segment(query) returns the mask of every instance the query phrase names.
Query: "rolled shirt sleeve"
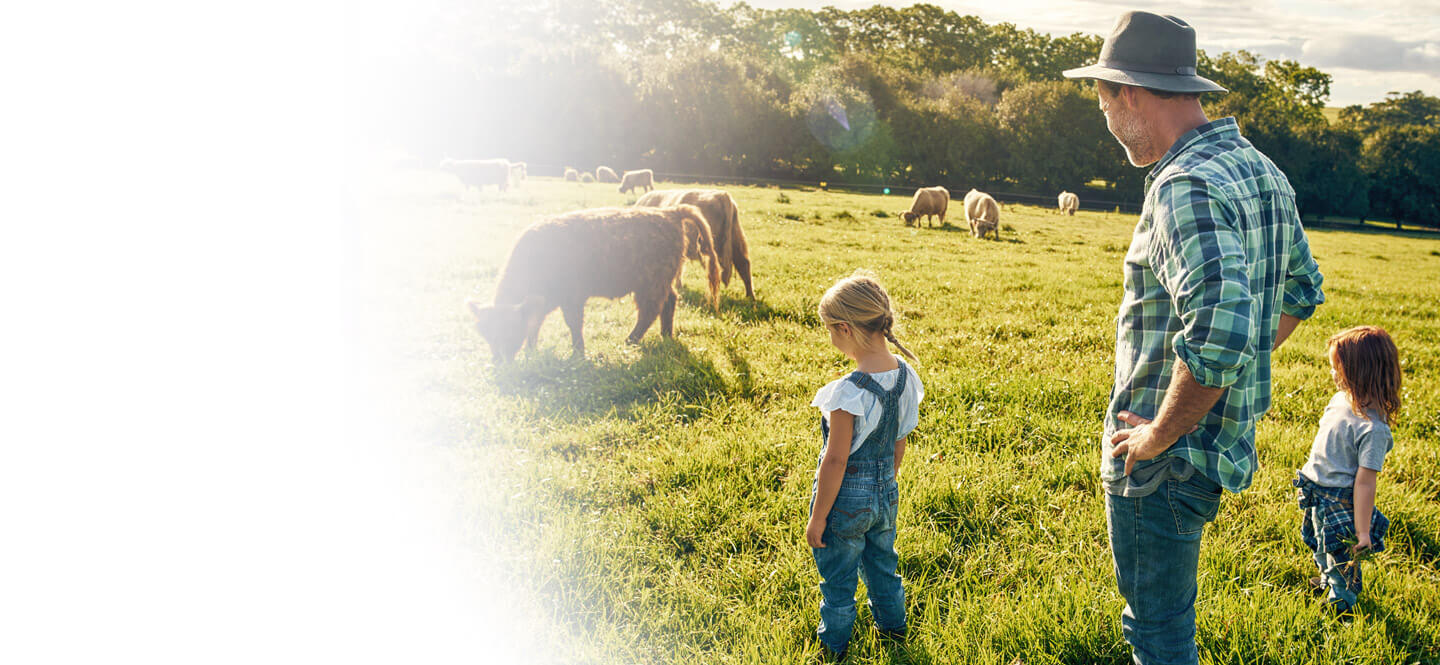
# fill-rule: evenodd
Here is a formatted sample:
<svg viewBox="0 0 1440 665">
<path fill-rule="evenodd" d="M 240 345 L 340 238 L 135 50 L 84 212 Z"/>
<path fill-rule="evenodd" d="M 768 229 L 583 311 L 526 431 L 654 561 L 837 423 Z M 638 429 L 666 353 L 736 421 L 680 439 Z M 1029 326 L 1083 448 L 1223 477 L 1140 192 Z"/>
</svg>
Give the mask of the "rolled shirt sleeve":
<svg viewBox="0 0 1440 665">
<path fill-rule="evenodd" d="M 1173 348 L 1199 384 L 1209 387 L 1226 387 L 1236 382 L 1243 368 L 1254 358 L 1257 333 L 1243 239 L 1233 223 L 1237 213 L 1223 195 L 1201 179 L 1183 174 L 1156 184 L 1154 204 L 1155 226 L 1149 256 L 1154 273 L 1171 298 L 1182 327 L 1172 340 Z"/>
<path fill-rule="evenodd" d="M 1300 225 L 1296 224 L 1289 258 L 1287 277 L 1283 288 L 1282 313 L 1301 319 L 1307 319 L 1312 316 L 1316 307 L 1324 302 L 1325 298 L 1321 287 L 1323 276 L 1309 249 L 1307 235 Z"/>
</svg>

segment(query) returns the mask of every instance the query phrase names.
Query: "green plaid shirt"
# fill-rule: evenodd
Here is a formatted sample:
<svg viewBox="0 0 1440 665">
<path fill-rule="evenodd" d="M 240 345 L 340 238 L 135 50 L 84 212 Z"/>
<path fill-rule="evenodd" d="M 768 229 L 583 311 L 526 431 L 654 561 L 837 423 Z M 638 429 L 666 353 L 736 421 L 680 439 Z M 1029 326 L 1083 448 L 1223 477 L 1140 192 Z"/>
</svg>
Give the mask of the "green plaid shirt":
<svg viewBox="0 0 1440 665">
<path fill-rule="evenodd" d="M 1112 459 L 1110 439 L 1115 430 L 1128 427 L 1116 418 L 1122 409 L 1154 419 L 1170 382 L 1175 357 L 1182 360 L 1202 386 L 1227 388 L 1212 409 L 1199 421 L 1197 430 L 1181 437 L 1169 450 L 1153 460 L 1136 463 L 1138 469 L 1173 456 L 1183 458 L 1226 489 L 1237 492 L 1249 487 L 1256 467 L 1255 424 L 1271 405 L 1270 356 L 1281 312 L 1304 319 L 1324 300 L 1321 273 L 1312 257 L 1295 205 L 1295 193 L 1283 172 L 1239 134 L 1234 118 L 1223 118 L 1183 134 L 1147 176 L 1144 206 L 1125 259 L 1124 299 L 1118 311 L 1114 382 L 1102 439 L 1101 478 L 1108 486 L 1124 478 L 1124 459 Z"/>
</svg>

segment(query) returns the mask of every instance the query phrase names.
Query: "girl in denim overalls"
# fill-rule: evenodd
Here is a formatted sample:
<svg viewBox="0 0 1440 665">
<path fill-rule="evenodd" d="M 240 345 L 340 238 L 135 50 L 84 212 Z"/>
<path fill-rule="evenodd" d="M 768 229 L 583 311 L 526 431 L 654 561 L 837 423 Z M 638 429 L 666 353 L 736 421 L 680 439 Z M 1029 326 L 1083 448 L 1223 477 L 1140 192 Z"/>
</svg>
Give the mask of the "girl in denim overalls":
<svg viewBox="0 0 1440 665">
<path fill-rule="evenodd" d="M 894 548 L 898 497 L 896 478 L 908 435 L 916 425 L 923 387 L 914 371 L 886 348 L 887 340 L 913 361 L 916 357 L 897 340 L 892 330 L 894 318 L 887 293 L 873 277 L 860 271 L 837 283 L 824 294 L 818 310 L 834 346 L 856 362 L 856 371 L 823 387 L 811 403 L 821 409 L 823 445 L 812 493 L 811 513 L 805 532 L 821 577 L 822 601 L 817 635 L 830 656 L 844 656 L 856 615 L 855 596 L 858 574 L 865 577 L 873 619 L 881 635 L 901 640 L 906 630 L 903 587 L 897 570 L 898 556 Z"/>
</svg>

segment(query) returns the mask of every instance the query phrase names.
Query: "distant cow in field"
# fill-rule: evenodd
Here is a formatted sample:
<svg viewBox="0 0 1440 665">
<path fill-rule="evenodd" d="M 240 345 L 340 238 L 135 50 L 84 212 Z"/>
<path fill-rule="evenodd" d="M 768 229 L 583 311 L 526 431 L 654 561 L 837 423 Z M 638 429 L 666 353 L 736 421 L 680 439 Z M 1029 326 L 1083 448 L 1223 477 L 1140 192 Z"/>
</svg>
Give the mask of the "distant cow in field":
<svg viewBox="0 0 1440 665">
<path fill-rule="evenodd" d="M 579 182 L 579 173 L 576 169 L 569 167 L 565 167 L 563 174 L 563 180 L 571 182 Z"/>
<path fill-rule="evenodd" d="M 652 169 L 642 169 L 631 171 L 625 171 L 621 179 L 618 191 L 621 193 L 628 193 L 637 189 L 644 188 L 647 192 L 654 189 L 654 177 Z"/>
<path fill-rule="evenodd" d="M 1078 209 L 1079 204 L 1077 195 L 1063 190 L 1057 197 L 1058 207 L 1062 213 L 1073 216 Z"/>
<path fill-rule="evenodd" d="M 938 216 L 940 225 L 943 227 L 950 197 L 948 190 L 940 186 L 917 189 L 914 196 L 910 209 L 900 214 L 907 226 L 915 224 L 920 217 L 925 216 L 928 223 L 934 216 Z"/>
<path fill-rule="evenodd" d="M 596 179 L 602 183 L 616 183 L 620 182 L 620 178 L 615 171 L 607 166 L 599 166 L 596 170 Z"/>
<path fill-rule="evenodd" d="M 660 208 L 603 208 L 575 211 L 529 226 L 516 241 L 498 284 L 494 304 L 486 306 L 474 301 L 467 302 L 478 332 L 486 340 L 497 363 L 512 360 L 523 344 L 536 349 L 542 321 L 556 308 L 561 309 L 572 338 L 573 356 L 584 356 L 582 328 L 584 307 L 590 297 L 618 298 L 633 293 L 639 316 L 626 341 L 636 344 L 659 316 L 662 336 L 672 336 L 674 312 L 679 297 L 672 286 L 683 264 L 687 235 L 696 239 L 700 250 L 709 260 L 708 281 L 710 306 L 717 304 L 720 279 L 713 244 L 700 209 L 690 205 Z"/>
<path fill-rule="evenodd" d="M 524 162 L 511 162 L 510 165 L 512 181 L 517 184 L 527 178 L 527 164 Z"/>
<path fill-rule="evenodd" d="M 495 185 L 502 192 L 507 190 L 510 184 L 511 163 L 504 159 L 466 160 L 445 159 L 440 164 L 441 169 L 454 174 L 465 184 L 481 189 L 487 185 Z"/>
<path fill-rule="evenodd" d="M 983 239 L 990 231 L 994 231 L 996 239 L 999 240 L 999 207 L 996 201 L 988 194 L 972 189 L 966 196 L 964 200 L 965 215 L 973 236 Z"/>
<path fill-rule="evenodd" d="M 715 253 L 720 263 L 722 284 L 728 286 L 733 271 L 737 272 L 744 284 L 747 298 L 754 300 L 750 261 L 748 255 L 748 244 L 738 220 L 738 208 L 729 194 L 721 190 L 696 189 L 692 190 L 657 190 L 644 194 L 635 205 L 655 207 L 691 204 L 699 208 L 708 224 L 714 241 Z M 701 259 L 696 243 L 687 243 L 688 257 L 693 260 Z M 681 287 L 677 274 L 676 289 Z"/>
</svg>

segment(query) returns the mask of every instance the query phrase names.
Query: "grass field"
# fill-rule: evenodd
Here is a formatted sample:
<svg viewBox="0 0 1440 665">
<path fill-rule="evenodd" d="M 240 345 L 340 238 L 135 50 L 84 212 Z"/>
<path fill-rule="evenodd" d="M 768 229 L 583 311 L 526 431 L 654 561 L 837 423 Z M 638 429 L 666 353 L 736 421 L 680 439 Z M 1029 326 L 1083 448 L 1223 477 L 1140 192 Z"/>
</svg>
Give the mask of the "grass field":
<svg viewBox="0 0 1440 665">
<path fill-rule="evenodd" d="M 1136 217 L 1005 205 L 1001 242 L 974 240 L 959 228 L 904 228 L 897 215 L 909 198 L 731 186 L 750 243 L 758 302 L 746 302 L 737 278 L 725 292 L 718 314 L 701 307 L 701 272 L 689 263 L 673 341 L 661 340 L 656 325 L 637 348 L 622 342 L 636 316 L 632 300 L 590 302 L 585 325 L 588 358 L 571 363 L 568 334 L 558 313 L 545 322 L 539 351 L 497 369 L 461 304 L 467 297 L 489 302 L 507 251 L 521 228 L 547 213 L 632 201 L 609 186 L 531 179 L 516 191 L 456 194 L 440 180 L 415 173 L 352 217 L 347 252 L 352 303 L 367 359 L 387 378 L 382 391 L 414 452 L 455 473 L 454 504 L 464 517 L 455 527 L 487 574 L 505 579 L 517 610 L 536 614 L 534 661 L 601 663 L 793 663 L 817 657 L 818 579 L 802 534 L 819 441 L 813 392 L 847 367 L 818 324 L 816 302 L 829 283 L 863 266 L 885 281 L 901 315 L 897 334 L 918 356 L 927 396 L 902 469 L 898 550 L 908 595 L 911 639 L 899 646 L 877 642 L 862 603 L 849 663 L 1127 663 L 1097 473 L 1098 431 L 1110 384 L 1122 258 Z M 1320 229 L 1310 235 L 1329 299 L 1275 357 L 1275 405 L 1258 430 L 1262 467 L 1248 492 L 1227 496 L 1204 541 L 1197 606 L 1201 660 L 1207 663 L 1440 663 L 1440 281 L 1440 240 Z M 1395 335 L 1405 366 L 1405 403 L 1376 503 L 1393 520 L 1387 551 L 1370 560 L 1359 618 L 1348 624 L 1325 618 L 1304 584 L 1311 570 L 1290 485 L 1332 390 L 1322 348 L 1330 333 L 1361 323 L 1383 325 Z"/>
</svg>

